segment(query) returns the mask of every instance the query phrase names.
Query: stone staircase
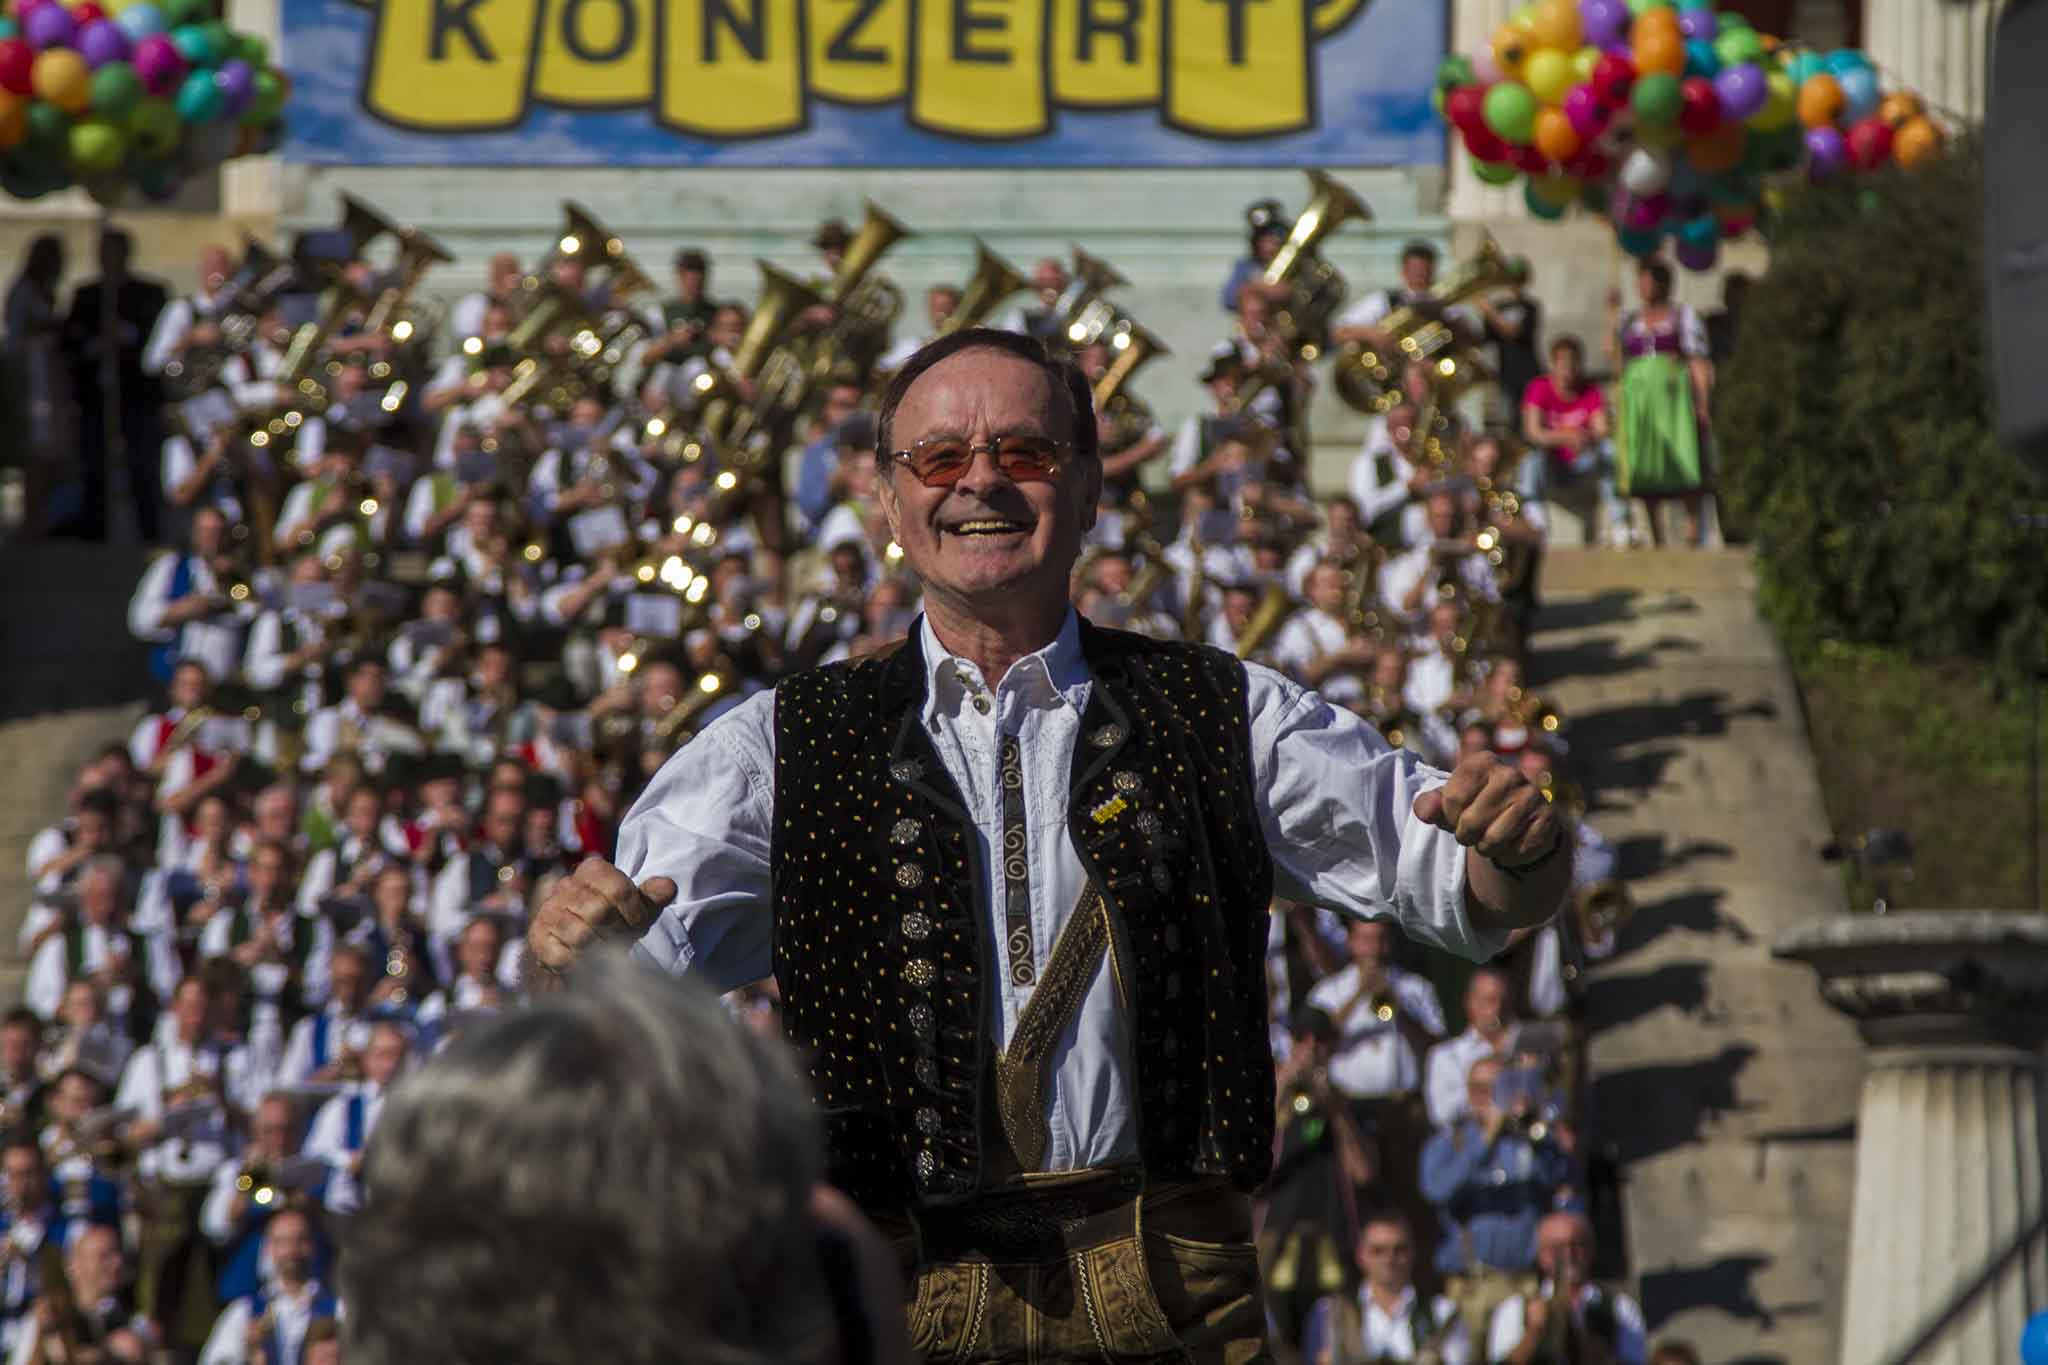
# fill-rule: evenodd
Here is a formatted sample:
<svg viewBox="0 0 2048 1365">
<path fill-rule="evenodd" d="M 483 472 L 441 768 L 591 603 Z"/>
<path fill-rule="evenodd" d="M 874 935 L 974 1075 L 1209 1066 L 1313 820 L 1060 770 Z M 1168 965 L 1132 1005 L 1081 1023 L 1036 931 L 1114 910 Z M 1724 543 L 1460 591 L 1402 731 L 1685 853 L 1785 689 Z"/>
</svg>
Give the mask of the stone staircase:
<svg viewBox="0 0 2048 1365">
<path fill-rule="evenodd" d="M 26 848 L 37 832 L 63 814 L 68 787 L 79 765 L 106 742 L 126 739 L 139 714 L 148 682 L 144 652 L 129 635 L 124 614 L 146 559 L 137 547 L 48 542 L 26 545 L 0 545 L 0 1004 L 19 1000 L 27 964 L 14 957 L 15 931 L 27 907 L 30 890 L 25 867 Z"/>
<path fill-rule="evenodd" d="M 1565 548 L 1547 558 L 1531 682 L 1567 716 L 1571 766 L 1598 799 L 1588 817 L 1617 847 L 1639 911 L 1623 932 L 1621 952 L 1588 975 L 1595 1142 L 1609 1144 L 1623 1167 L 1623 1254 L 1656 1338 L 1683 1337 L 1720 1365 L 1815 1365 L 1835 1359 L 1844 1283 L 1861 1060 L 1853 1029 L 1819 1001 L 1810 972 L 1771 961 L 1769 946 L 1783 928 L 1842 908 L 1842 884 L 1819 854 L 1830 837 L 1797 692 L 1770 631 L 1757 617 L 1750 561 L 1742 551 L 1619 552 Z"/>
</svg>

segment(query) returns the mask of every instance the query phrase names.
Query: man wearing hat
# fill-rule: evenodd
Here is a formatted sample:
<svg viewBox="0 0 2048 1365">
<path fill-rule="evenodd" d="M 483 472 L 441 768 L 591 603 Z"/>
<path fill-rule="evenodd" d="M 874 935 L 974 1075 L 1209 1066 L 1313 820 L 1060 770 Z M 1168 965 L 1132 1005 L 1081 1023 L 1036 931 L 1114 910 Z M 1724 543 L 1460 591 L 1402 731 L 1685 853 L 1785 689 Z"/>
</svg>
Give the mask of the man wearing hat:
<svg viewBox="0 0 2048 1365">
<path fill-rule="evenodd" d="M 828 280 L 837 274 L 844 259 L 845 253 L 852 240 L 852 234 L 843 220 L 835 218 L 823 221 L 810 239 L 810 244 L 819 251 L 824 268 L 824 276 Z"/>
<path fill-rule="evenodd" d="M 1282 205 L 1275 199 L 1262 199 L 1249 206 L 1246 212 L 1248 232 L 1248 254 L 1234 265 L 1221 293 L 1222 308 L 1227 313 L 1238 313 L 1241 290 L 1249 287 L 1270 292 L 1275 303 L 1285 299 L 1289 292 L 1288 286 L 1266 286 L 1261 277 L 1285 240 L 1290 226 Z"/>
</svg>

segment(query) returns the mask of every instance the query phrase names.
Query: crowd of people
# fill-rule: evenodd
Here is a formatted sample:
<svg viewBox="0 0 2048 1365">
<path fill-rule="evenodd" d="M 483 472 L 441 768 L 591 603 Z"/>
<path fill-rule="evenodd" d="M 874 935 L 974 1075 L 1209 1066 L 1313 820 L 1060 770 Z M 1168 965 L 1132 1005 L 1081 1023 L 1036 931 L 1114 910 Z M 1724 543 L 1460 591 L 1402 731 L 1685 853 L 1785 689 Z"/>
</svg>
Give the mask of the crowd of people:
<svg viewBox="0 0 2048 1365">
<path fill-rule="evenodd" d="M 1697 491 L 1710 372 L 1702 330 L 1654 263 L 1616 337 L 1627 362 L 1609 409 L 1574 338 L 1544 339 L 1525 275 L 1465 302 L 1437 294 L 1435 249 L 1410 245 L 1397 284 L 1330 307 L 1307 348 L 1299 283 L 1274 267 L 1291 221 L 1270 202 L 1250 214 L 1248 253 L 1223 293 L 1229 315 L 1197 371 L 1208 411 L 1168 432 L 1127 387 L 1150 338 L 1108 299 L 1115 277 L 1087 256 L 930 290 L 914 327 L 878 266 L 874 227 L 821 226 L 815 279 L 768 276 L 751 308 L 717 291 L 703 251 L 678 252 L 668 299 L 586 215 L 544 261 L 493 257 L 481 286 L 443 313 L 414 292 L 432 243 L 374 218 L 305 237 L 288 257 L 207 248 L 196 293 L 149 306 L 111 232 L 101 262 L 121 298 L 117 364 L 83 364 L 101 304 L 56 307 L 57 261 L 40 245 L 6 306 L 14 368 L 41 396 L 21 437 L 46 493 L 64 476 L 51 451 L 80 449 L 82 495 L 43 528 L 103 534 L 109 462 L 127 459 L 138 525 L 176 529 L 135 590 L 127 626 L 147 646 L 158 700 L 133 733 L 77 772 L 68 807 L 30 847 L 26 998 L 0 1025 L 5 1195 L 0 1344 L 16 1360 L 334 1361 L 341 1353 L 333 1262 L 389 1087 L 476 1019 L 520 1004 L 524 923 L 550 887 L 586 855 L 612 856 L 618 821 L 665 758 L 724 710 L 793 671 L 870 652 L 906 635 L 919 607 L 876 502 L 878 386 L 927 338 L 966 324 L 1007 326 L 1069 350 L 1097 396 L 1104 497 L 1072 598 L 1096 624 L 1203 641 L 1293 675 L 1439 766 L 1492 750 L 1582 817 L 1562 717 L 1525 680 L 1551 498 L 1595 492 L 1622 535 L 1611 416 L 1658 437 L 1662 473 L 1630 491 Z M 1635 1302 L 1592 1281 L 1595 1217 L 1606 1197 L 1574 1002 L 1582 963 L 1612 951 L 1625 906 L 1610 847 L 1578 817 L 1571 910 L 1493 965 L 1473 969 L 1374 924 L 1276 903 L 1269 956 L 1280 1145 L 1259 1234 L 1276 1349 L 1299 1361 L 1689 1361 L 1682 1344 L 1649 1349 Z M 1314 488 L 1306 464 L 1316 354 L 1348 347 L 1386 375 L 1344 487 Z M 1444 376 L 1454 369 L 1521 396 L 1489 424 Z M 772 979 L 732 993 L 729 1007 L 765 1034 L 778 1030 Z M 1441 352 L 1403 347 L 1424 326 Z"/>
</svg>

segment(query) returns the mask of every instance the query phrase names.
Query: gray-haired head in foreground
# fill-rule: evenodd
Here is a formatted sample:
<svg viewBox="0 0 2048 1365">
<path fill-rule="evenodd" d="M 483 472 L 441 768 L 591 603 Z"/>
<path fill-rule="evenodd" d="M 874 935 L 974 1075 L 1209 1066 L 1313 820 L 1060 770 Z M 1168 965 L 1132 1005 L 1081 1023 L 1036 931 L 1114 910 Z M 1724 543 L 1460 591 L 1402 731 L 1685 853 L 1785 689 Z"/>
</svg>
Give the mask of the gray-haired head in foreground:
<svg viewBox="0 0 2048 1365">
<path fill-rule="evenodd" d="M 833 1336 L 806 1201 L 823 1168 L 819 1122 L 788 1051 L 743 1029 L 710 994 L 612 956 L 580 965 L 566 990 L 476 1025 L 394 1089 L 365 1156 L 365 1203 L 346 1235 L 342 1270 L 350 1365 L 412 1365 L 424 1361 L 489 1365 L 807 1362 Z"/>
</svg>

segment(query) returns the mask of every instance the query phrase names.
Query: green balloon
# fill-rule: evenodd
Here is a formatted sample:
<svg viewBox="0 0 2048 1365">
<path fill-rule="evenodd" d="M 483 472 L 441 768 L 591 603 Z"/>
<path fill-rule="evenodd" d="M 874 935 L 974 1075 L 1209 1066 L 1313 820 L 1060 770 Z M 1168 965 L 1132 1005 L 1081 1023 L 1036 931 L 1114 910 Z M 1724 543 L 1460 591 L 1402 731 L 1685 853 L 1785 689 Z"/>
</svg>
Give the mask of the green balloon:
<svg viewBox="0 0 2048 1365">
<path fill-rule="evenodd" d="M 1525 206 L 1532 216 L 1545 221 L 1554 221 L 1563 217 L 1568 206 L 1545 199 L 1538 193 L 1536 185 L 1532 182 L 1525 186 Z"/>
<path fill-rule="evenodd" d="M 18 23 L 12 18 L 0 16 L 0 40 L 15 38 L 21 35 Z"/>
<path fill-rule="evenodd" d="M 137 150 L 146 156 L 161 156 L 176 148 L 182 137 L 182 125 L 174 105 L 169 99 L 161 97 L 146 97 L 138 102 L 128 117 L 128 130 Z"/>
<path fill-rule="evenodd" d="M 269 65 L 269 49 L 267 41 L 263 37 L 253 34 L 242 34 L 235 41 L 234 54 L 254 69 L 259 70 Z"/>
<path fill-rule="evenodd" d="M 1492 185 L 1505 185 L 1515 180 L 1520 173 L 1515 166 L 1507 162 L 1485 162 L 1474 156 L 1471 160 L 1471 167 L 1474 175 L 1484 183 Z"/>
<path fill-rule="evenodd" d="M 69 118 L 63 110 L 45 100 L 35 99 L 29 105 L 26 113 L 27 131 L 23 146 L 34 158 L 49 161 L 60 159 L 68 142 Z"/>
<path fill-rule="evenodd" d="M 118 128 L 103 119 L 87 119 L 73 126 L 69 134 L 69 150 L 71 166 L 82 175 L 103 173 L 118 167 L 126 148 L 126 140 Z"/>
<path fill-rule="evenodd" d="M 90 79 L 91 106 L 94 112 L 118 123 L 130 113 L 143 95 L 142 83 L 129 64 L 123 61 L 111 61 L 94 71 Z"/>
<path fill-rule="evenodd" d="M 1652 9 L 1670 9 L 1675 7 L 1671 0 L 1628 0 L 1629 8 L 1632 14 L 1638 16 Z"/>
<path fill-rule="evenodd" d="M 240 38 L 218 19 L 201 23 L 201 30 L 207 37 L 216 55 L 216 65 L 236 55 Z"/>
<path fill-rule="evenodd" d="M 284 88 L 281 78 L 272 70 L 261 70 L 255 74 L 251 98 L 240 121 L 245 125 L 263 125 L 275 120 L 281 109 L 284 98 Z"/>
<path fill-rule="evenodd" d="M 1723 28 L 1714 44 L 1715 51 L 1724 67 L 1748 63 L 1760 63 L 1765 55 L 1761 39 L 1751 28 Z"/>
<path fill-rule="evenodd" d="M 1668 128 L 1675 122 L 1683 107 L 1683 94 L 1680 80 L 1675 76 L 1660 72 L 1642 76 L 1636 81 L 1631 97 L 1631 104 L 1640 124 L 1646 127 Z"/>
<path fill-rule="evenodd" d="M 1527 87 L 1512 81 L 1503 81 L 1494 85 L 1486 94 L 1483 107 L 1483 117 L 1488 128 L 1498 136 L 1512 143 L 1527 144 L 1533 130 L 1533 122 L 1540 106 L 1535 96 Z"/>
<path fill-rule="evenodd" d="M 167 28 L 174 29 L 179 26 L 199 20 L 206 16 L 208 8 L 204 0 L 159 0 L 156 6 Z"/>
</svg>

